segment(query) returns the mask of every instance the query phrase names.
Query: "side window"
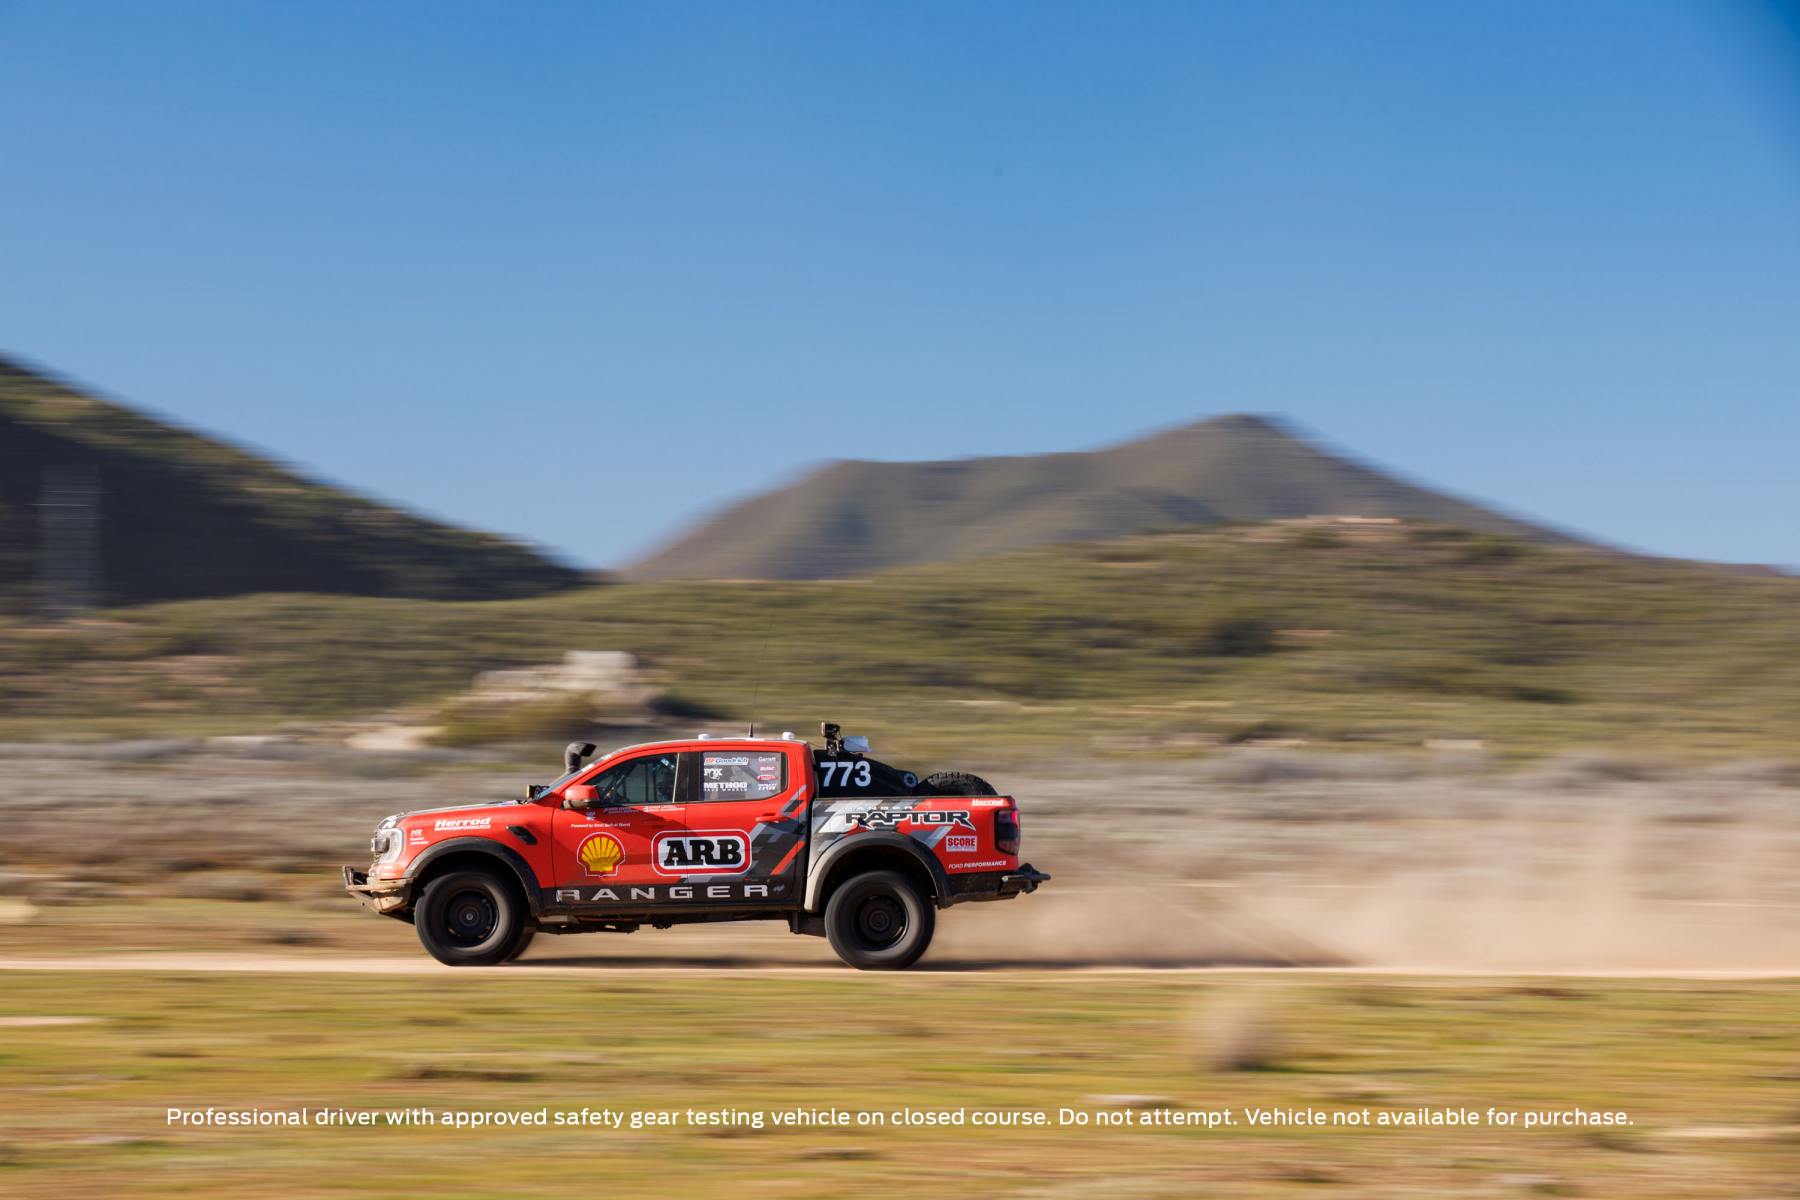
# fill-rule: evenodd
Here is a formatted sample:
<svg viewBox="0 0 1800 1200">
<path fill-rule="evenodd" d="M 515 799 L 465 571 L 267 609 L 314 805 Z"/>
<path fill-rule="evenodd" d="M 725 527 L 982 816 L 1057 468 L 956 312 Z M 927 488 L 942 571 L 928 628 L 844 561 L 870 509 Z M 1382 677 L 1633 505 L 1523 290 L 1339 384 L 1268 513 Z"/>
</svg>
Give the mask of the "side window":
<svg viewBox="0 0 1800 1200">
<path fill-rule="evenodd" d="M 676 792 L 677 754 L 643 756 L 609 768 L 592 780 L 601 804 L 636 806 L 673 803 Z"/>
<path fill-rule="evenodd" d="M 700 754 L 699 801 L 762 800 L 781 795 L 787 788 L 787 755 L 779 751 L 705 751 Z"/>
</svg>

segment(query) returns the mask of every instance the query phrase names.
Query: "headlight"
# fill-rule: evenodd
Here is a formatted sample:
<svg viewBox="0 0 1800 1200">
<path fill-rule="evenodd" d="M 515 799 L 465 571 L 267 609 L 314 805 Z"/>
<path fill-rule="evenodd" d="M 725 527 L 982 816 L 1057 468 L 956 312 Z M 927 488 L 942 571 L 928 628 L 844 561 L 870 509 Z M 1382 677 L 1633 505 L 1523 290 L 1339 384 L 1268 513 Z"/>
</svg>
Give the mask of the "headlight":
<svg viewBox="0 0 1800 1200">
<path fill-rule="evenodd" d="M 403 844 L 403 835 L 401 830 L 397 828 L 398 815 L 386 817 L 379 825 L 371 840 L 371 851 L 378 865 L 392 861 L 398 857 Z"/>
</svg>

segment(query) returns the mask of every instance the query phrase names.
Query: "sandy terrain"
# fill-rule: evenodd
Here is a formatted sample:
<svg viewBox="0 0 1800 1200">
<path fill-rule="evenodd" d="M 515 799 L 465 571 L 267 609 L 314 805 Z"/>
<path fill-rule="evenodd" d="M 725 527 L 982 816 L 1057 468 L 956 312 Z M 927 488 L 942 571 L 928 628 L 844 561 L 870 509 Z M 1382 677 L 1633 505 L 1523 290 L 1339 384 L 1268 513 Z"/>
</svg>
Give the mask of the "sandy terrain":
<svg viewBox="0 0 1800 1200">
<path fill-rule="evenodd" d="M 1059 771 L 989 771 L 1023 806 L 1029 858 L 1056 876 L 1038 895 L 944 912 L 929 963 L 941 968 L 1357 966 L 1400 970 L 1673 974 L 1684 971 L 1794 973 L 1800 966 L 1800 797 L 1784 771 L 1754 764 L 1678 773 L 1591 755 L 1509 772 L 1466 760 L 1420 763 L 1253 752 L 1186 765 L 1086 764 Z M 255 962 L 402 960 L 420 953 L 407 926 L 359 914 L 337 888 L 336 864 L 365 860 L 368 830 L 389 811 L 516 794 L 524 778 L 467 767 L 423 773 L 381 756 L 339 754 L 322 760 L 195 756 L 130 764 L 106 794 L 68 797 L 69 762 L 0 757 L 0 818 L 11 833 L 0 851 L 0 959 L 22 960 L 202 946 L 255 953 Z M 576 970 L 832 965 L 827 945 L 763 923 L 605 937 L 539 938 L 526 962 Z M 198 943 L 163 937 L 146 908 L 157 897 L 221 900 L 246 940 L 237 942 L 207 914 Z M 253 940 L 280 925 L 279 954 Z"/>
</svg>

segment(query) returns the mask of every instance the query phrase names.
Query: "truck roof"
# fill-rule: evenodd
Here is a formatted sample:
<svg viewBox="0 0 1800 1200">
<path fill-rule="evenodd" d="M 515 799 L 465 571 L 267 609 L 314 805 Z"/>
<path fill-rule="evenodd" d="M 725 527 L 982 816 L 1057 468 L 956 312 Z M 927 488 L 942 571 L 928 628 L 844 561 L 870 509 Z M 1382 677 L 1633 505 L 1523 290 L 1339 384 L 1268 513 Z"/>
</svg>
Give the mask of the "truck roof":
<svg viewBox="0 0 1800 1200">
<path fill-rule="evenodd" d="M 778 749 L 796 746 L 811 748 L 811 744 L 802 738 L 731 738 L 695 737 L 697 738 L 661 740 L 618 747 L 596 757 L 595 762 L 613 757 L 625 752 L 661 748 L 683 751 L 725 748 L 730 749 Z"/>
</svg>

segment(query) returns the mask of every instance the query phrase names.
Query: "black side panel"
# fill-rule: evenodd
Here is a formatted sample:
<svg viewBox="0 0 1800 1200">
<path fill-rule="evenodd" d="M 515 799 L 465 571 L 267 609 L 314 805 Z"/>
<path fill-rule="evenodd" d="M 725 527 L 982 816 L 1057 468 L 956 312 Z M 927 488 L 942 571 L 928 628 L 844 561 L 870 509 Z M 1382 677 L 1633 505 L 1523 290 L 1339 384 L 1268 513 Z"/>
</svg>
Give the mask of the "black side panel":
<svg viewBox="0 0 1800 1200">
<path fill-rule="evenodd" d="M 917 775 L 867 757 L 845 753 L 830 757 L 815 749 L 814 761 L 819 783 L 819 798 L 830 799 L 899 796 L 912 795 L 919 781 Z"/>
</svg>

